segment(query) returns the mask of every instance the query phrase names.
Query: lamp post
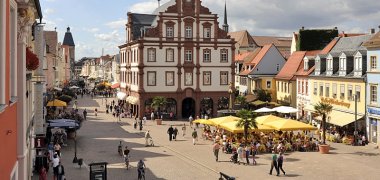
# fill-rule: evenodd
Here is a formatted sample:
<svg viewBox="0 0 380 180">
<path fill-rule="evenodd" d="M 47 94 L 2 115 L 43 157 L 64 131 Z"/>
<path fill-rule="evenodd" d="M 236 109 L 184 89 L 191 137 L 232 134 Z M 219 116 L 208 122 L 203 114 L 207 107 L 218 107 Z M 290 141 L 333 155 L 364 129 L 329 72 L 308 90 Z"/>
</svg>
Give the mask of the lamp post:
<svg viewBox="0 0 380 180">
<path fill-rule="evenodd" d="M 355 124 L 354 139 L 354 144 L 355 146 L 358 145 L 357 142 L 358 135 L 357 124 L 357 94 L 354 94 L 355 106 Z"/>
<path fill-rule="evenodd" d="M 232 82 L 230 82 L 229 85 L 228 94 L 229 92 L 229 110 L 231 113 L 232 109 L 232 97 L 233 91 L 232 86 Z"/>
<path fill-rule="evenodd" d="M 74 163 L 78 163 L 77 154 L 77 143 L 76 139 L 77 133 L 76 132 L 77 128 L 76 130 L 77 127 L 73 127 L 75 128 L 74 143 L 74 158 L 72 162 Z"/>
</svg>

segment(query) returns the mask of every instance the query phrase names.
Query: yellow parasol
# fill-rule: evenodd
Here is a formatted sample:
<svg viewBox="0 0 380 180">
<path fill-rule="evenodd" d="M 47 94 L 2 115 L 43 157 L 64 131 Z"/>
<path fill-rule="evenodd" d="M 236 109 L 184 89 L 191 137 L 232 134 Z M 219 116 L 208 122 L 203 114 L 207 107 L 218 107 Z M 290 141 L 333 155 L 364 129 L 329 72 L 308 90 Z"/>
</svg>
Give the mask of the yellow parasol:
<svg viewBox="0 0 380 180">
<path fill-rule="evenodd" d="M 67 105 L 67 103 L 63 101 L 56 99 L 47 103 L 47 106 L 62 107 L 66 107 Z"/>
<path fill-rule="evenodd" d="M 267 123 L 264 125 L 270 126 L 276 129 L 277 130 L 285 131 L 302 130 L 316 130 L 317 128 L 313 126 L 299 121 L 288 119 L 281 119 L 279 120 Z"/>
<path fill-rule="evenodd" d="M 204 119 L 197 119 L 199 120 L 194 120 L 193 123 L 197 123 L 202 124 L 210 125 L 214 126 L 214 123 L 212 121 Z"/>
<path fill-rule="evenodd" d="M 244 128 L 242 127 L 236 127 L 237 122 L 228 122 L 218 125 L 222 128 L 230 132 L 235 133 L 242 133 L 244 132 Z M 249 132 L 255 131 L 262 132 L 271 131 L 275 130 L 274 128 L 264 125 L 257 124 L 257 129 L 249 129 Z"/>
<path fill-rule="evenodd" d="M 262 124 L 266 125 L 268 123 L 283 119 L 283 118 L 272 115 L 268 115 L 264 116 L 261 116 L 256 118 L 256 122 L 259 124 L 264 125 Z"/>
<path fill-rule="evenodd" d="M 240 120 L 241 118 L 233 116 L 226 116 L 224 117 L 213 118 L 209 120 L 211 121 L 214 123 L 212 124 L 218 125 L 223 124 L 221 123 L 234 122 Z"/>
</svg>

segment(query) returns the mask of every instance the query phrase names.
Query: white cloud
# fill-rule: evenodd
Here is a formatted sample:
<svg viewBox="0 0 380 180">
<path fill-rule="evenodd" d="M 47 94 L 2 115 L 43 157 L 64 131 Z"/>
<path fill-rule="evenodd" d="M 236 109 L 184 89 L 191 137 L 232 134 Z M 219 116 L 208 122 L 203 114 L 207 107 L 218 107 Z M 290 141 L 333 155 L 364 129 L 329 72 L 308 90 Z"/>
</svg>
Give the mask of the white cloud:
<svg viewBox="0 0 380 180">
<path fill-rule="evenodd" d="M 50 8 L 46 8 L 44 11 L 44 15 L 48 15 L 53 13 L 56 11 L 54 9 Z"/>
<path fill-rule="evenodd" d="M 123 40 L 121 36 L 118 31 L 119 30 L 113 30 L 112 32 L 108 33 L 98 33 L 94 35 L 96 39 L 100 41 L 117 42 L 122 42 Z"/>
<path fill-rule="evenodd" d="M 98 32 L 99 30 L 99 28 L 82 28 L 83 30 L 84 31 L 92 33 Z"/>
<path fill-rule="evenodd" d="M 120 20 L 113 21 L 106 23 L 106 27 L 107 25 L 108 27 L 113 29 L 124 28 L 126 23 L 127 23 L 128 20 L 126 19 L 118 19 Z"/>
<path fill-rule="evenodd" d="M 149 14 L 153 12 L 158 6 L 158 2 L 156 1 L 151 0 L 149 1 L 148 1 L 137 3 L 131 6 L 132 7 L 128 10 L 131 12 L 136 13 L 145 13 Z M 169 1 L 170 0 L 162 0 L 161 3 L 161 5 Z"/>
</svg>

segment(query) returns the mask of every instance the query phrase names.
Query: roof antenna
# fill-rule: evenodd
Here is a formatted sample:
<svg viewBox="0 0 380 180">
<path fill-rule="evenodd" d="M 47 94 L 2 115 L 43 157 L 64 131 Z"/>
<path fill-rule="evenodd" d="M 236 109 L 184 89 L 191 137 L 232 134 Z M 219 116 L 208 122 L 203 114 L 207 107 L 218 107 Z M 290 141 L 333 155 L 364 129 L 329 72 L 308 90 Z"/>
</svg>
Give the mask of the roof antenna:
<svg viewBox="0 0 380 180">
<path fill-rule="evenodd" d="M 160 0 L 158 0 L 158 7 L 160 7 Z"/>
</svg>

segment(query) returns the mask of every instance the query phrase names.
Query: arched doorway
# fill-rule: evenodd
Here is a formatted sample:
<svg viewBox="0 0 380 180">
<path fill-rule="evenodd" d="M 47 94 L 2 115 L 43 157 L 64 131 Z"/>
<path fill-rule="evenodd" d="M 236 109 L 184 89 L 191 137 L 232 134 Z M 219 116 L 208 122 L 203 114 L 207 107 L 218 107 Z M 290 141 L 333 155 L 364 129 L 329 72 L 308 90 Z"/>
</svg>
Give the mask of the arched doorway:
<svg viewBox="0 0 380 180">
<path fill-rule="evenodd" d="M 195 100 L 192 98 L 185 98 L 182 103 L 182 118 L 188 118 L 191 114 L 194 118 L 195 112 Z"/>
<path fill-rule="evenodd" d="M 218 108 L 216 109 L 220 110 L 227 109 L 229 108 L 229 98 L 225 97 L 220 97 L 218 100 Z"/>
<path fill-rule="evenodd" d="M 213 100 L 211 98 L 207 97 L 201 100 L 201 107 L 200 111 L 202 116 L 207 115 L 209 117 L 211 117 L 213 114 Z"/>
</svg>

